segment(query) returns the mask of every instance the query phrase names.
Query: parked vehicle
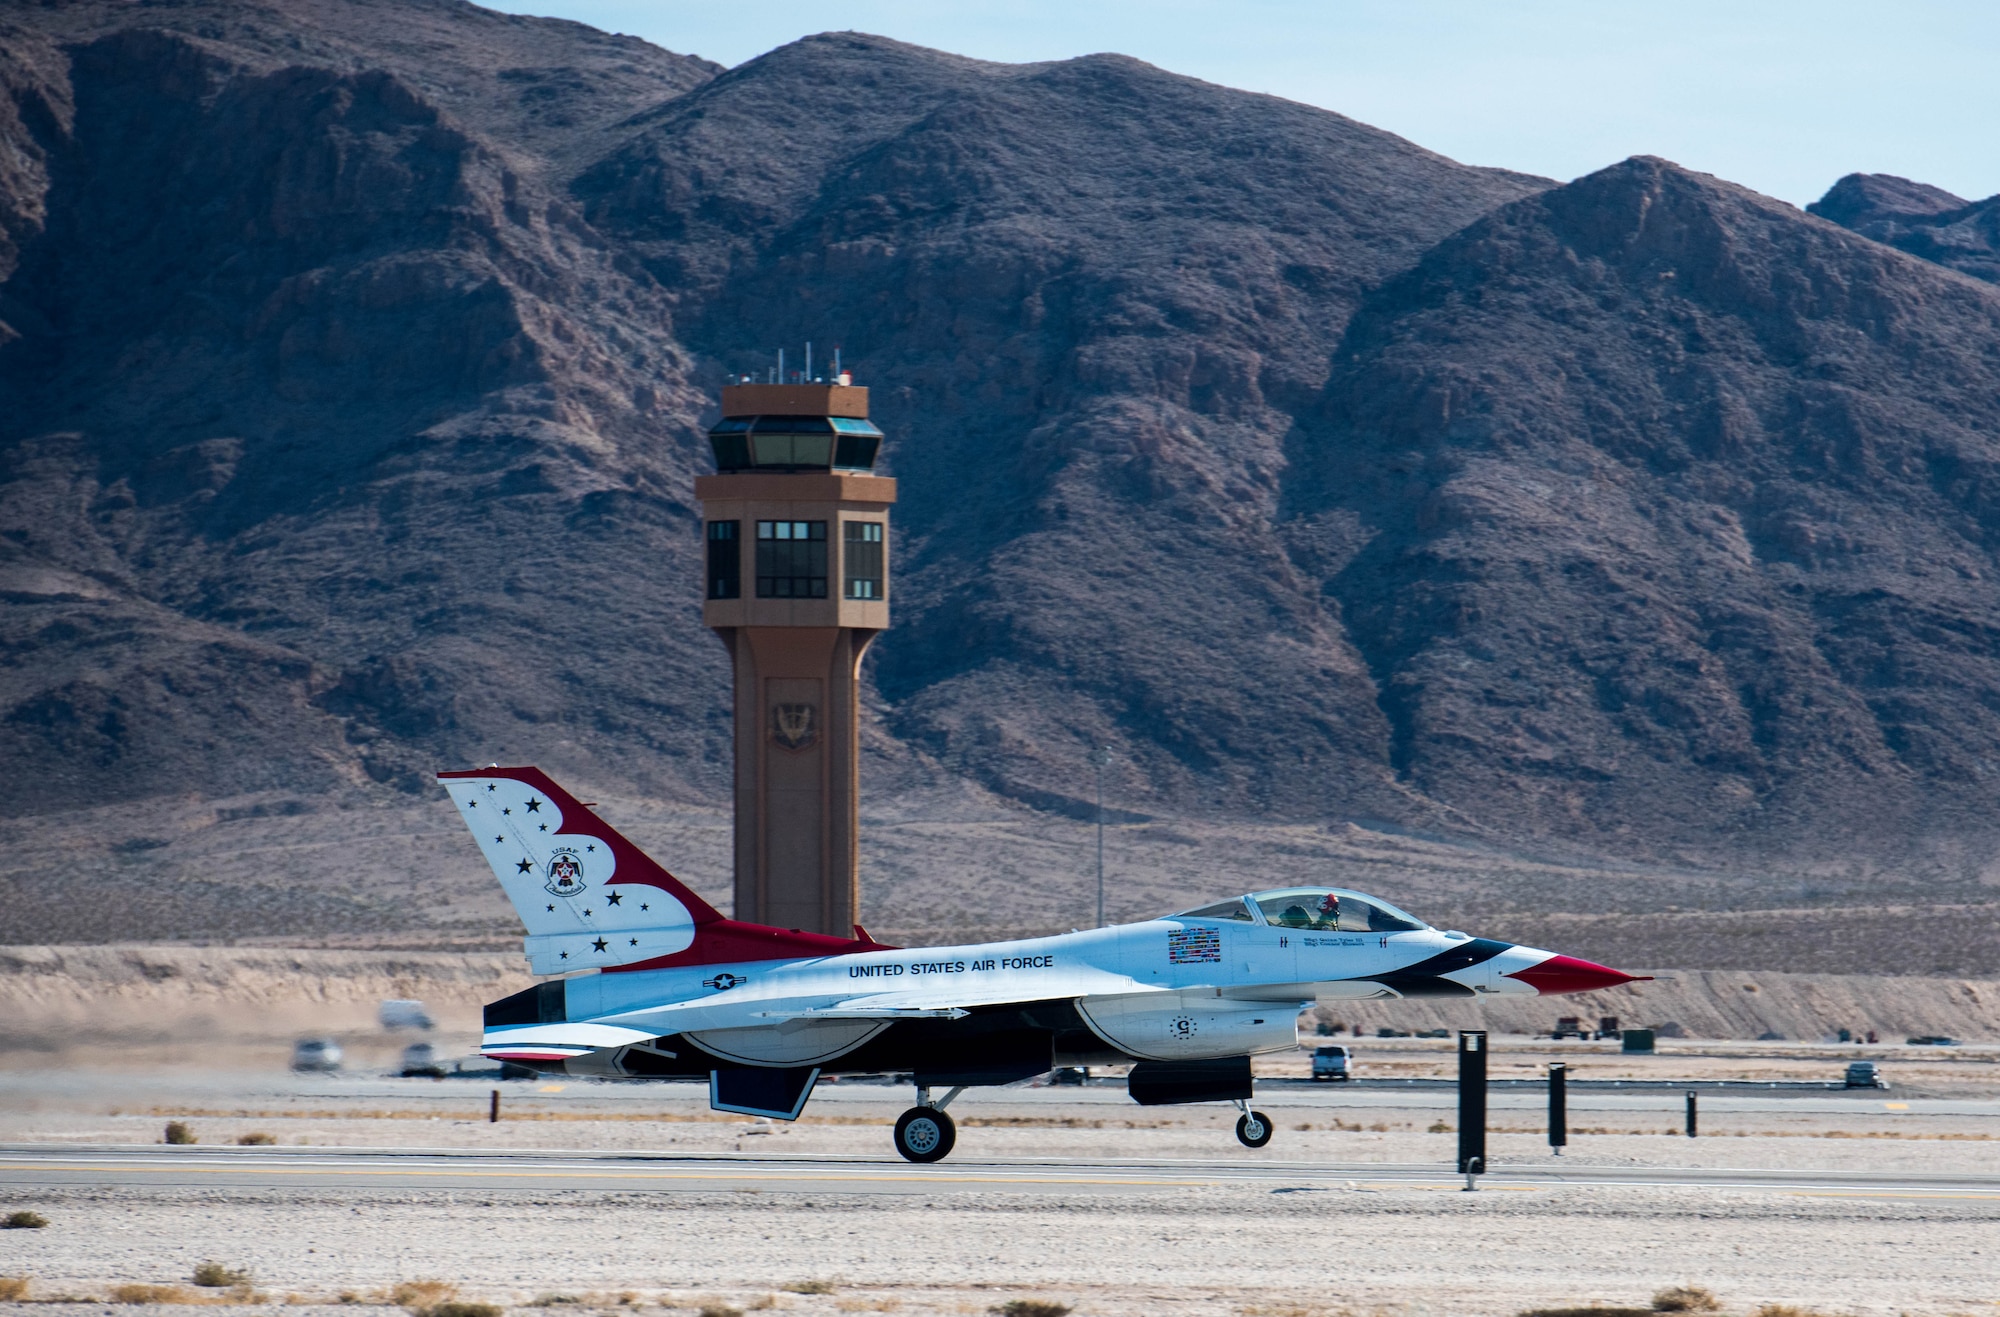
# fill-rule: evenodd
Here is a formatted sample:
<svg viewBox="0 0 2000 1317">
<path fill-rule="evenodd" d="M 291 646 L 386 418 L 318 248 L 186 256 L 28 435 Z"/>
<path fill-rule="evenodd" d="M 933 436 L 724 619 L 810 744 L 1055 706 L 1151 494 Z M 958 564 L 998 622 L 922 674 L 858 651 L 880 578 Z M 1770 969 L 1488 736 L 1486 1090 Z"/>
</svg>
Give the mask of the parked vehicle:
<svg viewBox="0 0 2000 1317">
<path fill-rule="evenodd" d="M 1844 1081 L 1846 1088 L 1888 1088 L 1887 1082 L 1880 1077 L 1877 1064 L 1871 1061 L 1857 1061 L 1849 1064 L 1846 1069 Z"/>
<path fill-rule="evenodd" d="M 411 1029 L 427 1031 L 435 1028 L 435 1021 L 429 1014 L 420 1000 L 390 999 L 380 1002 L 379 1019 L 384 1030 Z"/>
<path fill-rule="evenodd" d="M 1947 1036 L 1933 1035 L 1915 1036 L 1907 1038 L 1907 1045 L 1940 1046 L 1959 1046 L 1957 1039 Z"/>
<path fill-rule="evenodd" d="M 1331 1045 L 1315 1048 L 1312 1059 L 1311 1078 L 1316 1081 L 1346 1081 L 1352 1077 L 1350 1050 L 1346 1046 Z"/>
<path fill-rule="evenodd" d="M 447 1072 L 438 1059 L 434 1045 L 426 1041 L 409 1045 L 403 1052 L 400 1073 L 402 1077 L 416 1077 L 445 1078 Z"/>
<path fill-rule="evenodd" d="M 339 1045 L 331 1038 L 320 1037 L 301 1039 L 295 1042 L 291 1062 L 291 1069 L 297 1072 L 311 1072 L 330 1073 L 339 1071 L 342 1065 L 343 1053 Z"/>
</svg>

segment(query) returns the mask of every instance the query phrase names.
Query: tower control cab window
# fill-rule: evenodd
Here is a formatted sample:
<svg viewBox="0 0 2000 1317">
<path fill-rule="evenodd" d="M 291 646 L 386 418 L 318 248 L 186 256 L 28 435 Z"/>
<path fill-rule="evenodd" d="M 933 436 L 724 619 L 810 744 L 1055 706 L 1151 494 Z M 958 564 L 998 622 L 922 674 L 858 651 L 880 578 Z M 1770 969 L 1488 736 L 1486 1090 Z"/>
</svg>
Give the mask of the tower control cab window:
<svg viewBox="0 0 2000 1317">
<path fill-rule="evenodd" d="M 823 521 L 761 521 L 757 523 L 756 568 L 756 591 L 759 598 L 807 598 L 822 599 L 827 597 L 827 523 Z"/>
<path fill-rule="evenodd" d="M 884 579 L 884 523 L 868 521 L 846 521 L 844 525 L 844 553 L 845 597 L 854 600 L 880 600 L 885 598 Z"/>
<path fill-rule="evenodd" d="M 707 597 L 713 600 L 740 598 L 741 559 L 740 523 L 733 520 L 708 522 L 706 534 Z"/>
</svg>

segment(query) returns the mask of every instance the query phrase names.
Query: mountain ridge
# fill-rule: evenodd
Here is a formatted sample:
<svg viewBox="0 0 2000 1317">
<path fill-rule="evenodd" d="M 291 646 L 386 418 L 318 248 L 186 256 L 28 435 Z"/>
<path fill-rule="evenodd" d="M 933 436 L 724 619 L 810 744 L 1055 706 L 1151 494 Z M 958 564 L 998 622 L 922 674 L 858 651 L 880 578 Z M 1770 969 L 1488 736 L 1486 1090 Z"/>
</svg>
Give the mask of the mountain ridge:
<svg viewBox="0 0 2000 1317">
<path fill-rule="evenodd" d="M 1856 864 L 1860 885 L 1901 864 L 1963 902 L 1989 882 L 2000 736 L 1998 289 L 1905 240 L 1985 207 L 1906 180 L 1842 180 L 1812 214 L 1645 156 L 1568 183 L 1461 165 L 1344 116 L 1180 77 L 1119 55 L 999 66 L 857 33 L 822 33 L 730 69 L 570 24 L 498 16 L 454 1 L 186 4 L 78 4 L 11 17 L 0 42 L 0 474 L 0 754 L 38 767 L 12 801 L 23 855 L 83 807 L 128 804 L 137 830 L 171 799 L 309 799 L 393 817 L 440 766 L 524 758 L 610 794 L 705 807 L 726 795 L 727 667 L 699 620 L 695 477 L 718 384 L 782 344 L 838 345 L 870 386 L 896 477 L 896 620 L 867 663 L 867 795 L 945 817 L 1082 808 L 1096 746 L 1116 750 L 1107 786 L 1128 815 L 1380 827 L 1507 848 L 1748 872 Z M 145 828 L 91 853 L 93 872 L 156 883 L 205 854 Z M 339 885 L 338 864 L 316 849 L 296 858 L 312 883 Z M 24 902 L 44 886 L 25 857 L 3 877 Z"/>
</svg>

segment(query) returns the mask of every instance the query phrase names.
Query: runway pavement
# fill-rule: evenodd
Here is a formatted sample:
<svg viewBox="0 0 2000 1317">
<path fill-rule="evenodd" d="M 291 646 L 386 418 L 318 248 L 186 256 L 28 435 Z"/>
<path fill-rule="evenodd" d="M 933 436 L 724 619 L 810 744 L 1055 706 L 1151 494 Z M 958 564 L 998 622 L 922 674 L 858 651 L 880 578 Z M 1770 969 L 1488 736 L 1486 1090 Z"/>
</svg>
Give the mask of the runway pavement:
<svg viewBox="0 0 2000 1317">
<path fill-rule="evenodd" d="M 125 1085 L 154 1104 L 252 1104 L 300 1100 L 392 1102 L 403 1107 L 482 1108 L 489 1090 L 499 1088 L 507 1110 L 557 1102 L 568 1111 L 615 1111 L 677 1103 L 700 1109 L 707 1106 L 706 1082 L 658 1083 L 563 1078 L 498 1082 L 386 1078 L 361 1074 L 330 1076 L 231 1072 L 155 1075 Z M 1876 1089 L 1780 1091 L 1739 1088 L 1698 1090 L 1701 1109 L 1706 1114 L 1756 1113 L 2000 1117 L 2000 1099 L 1920 1097 Z M 1424 1087 L 1384 1087 L 1265 1079 L 1257 1082 L 1257 1105 L 1272 1110 L 1451 1111 L 1457 1106 L 1455 1087 L 1445 1083 Z M 959 1098 L 954 1112 L 990 1107 L 1131 1109 L 1123 1082 L 1078 1086 L 972 1088 Z M 0 1107 L 38 1102 L 80 1104 L 104 1101 L 109 1080 L 102 1074 L 0 1071 Z M 1573 1084 L 1567 1097 L 1570 1112 L 1679 1112 L 1689 1084 L 1667 1080 L 1655 1086 L 1616 1089 Z M 880 1108 L 891 1117 L 915 1099 L 909 1085 L 849 1080 L 816 1087 L 808 1112 Z M 1495 1112 L 1543 1110 L 1546 1103 L 1546 1085 L 1492 1086 L 1488 1105 Z"/>
<path fill-rule="evenodd" d="M 1273 1193 L 1463 1190 L 1465 1182 L 1446 1166 L 1398 1164 L 1316 1164 L 1267 1160 L 1249 1154 L 1232 1160 L 954 1160 L 926 1167 L 891 1159 L 712 1154 L 688 1156 L 407 1149 L 79 1147 L 0 1145 L 0 1185 L 10 1189 L 74 1187 L 408 1191 L 684 1193 L 742 1192 L 919 1195 L 1138 1193 L 1201 1187 L 1264 1188 Z M 1478 1182 L 1482 1192 L 1537 1192 L 1573 1186 L 1669 1187 L 1799 1194 L 1820 1197 L 2000 1200 L 2000 1171 L 1947 1174 L 1582 1166 L 1552 1161 L 1497 1168 Z"/>
</svg>

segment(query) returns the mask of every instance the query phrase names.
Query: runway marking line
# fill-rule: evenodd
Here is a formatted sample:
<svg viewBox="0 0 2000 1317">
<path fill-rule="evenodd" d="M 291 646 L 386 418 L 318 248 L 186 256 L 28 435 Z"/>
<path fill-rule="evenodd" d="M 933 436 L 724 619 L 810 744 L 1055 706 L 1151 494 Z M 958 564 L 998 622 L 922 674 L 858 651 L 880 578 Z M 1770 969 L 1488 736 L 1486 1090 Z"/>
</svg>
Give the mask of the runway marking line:
<svg viewBox="0 0 2000 1317">
<path fill-rule="evenodd" d="M 930 1175 L 834 1175 L 737 1173 L 724 1175 L 701 1172 L 616 1172 L 452 1169 L 437 1178 L 489 1178 L 494 1177 L 641 1180 L 743 1180 L 784 1181 L 811 1179 L 833 1182 L 846 1178 L 878 1183 L 890 1182 L 933 1183 L 942 1180 L 957 1184 L 1046 1184 L 1180 1186 L 1205 1182 L 1200 1180 L 1112 1179 L 976 1176 L 945 1173 Z M 61 1164 L 49 1165 L 16 1164 L 24 1169 L 50 1172 L 86 1170 L 104 1172 L 188 1172 L 208 1174 L 258 1174 L 336 1176 L 409 1176 L 413 1168 L 401 1167 L 375 1169 L 357 1168 L 275 1167 L 238 1166 L 94 1165 L 84 1168 Z"/>
<path fill-rule="evenodd" d="M 457 1167 L 445 1162 L 379 1167 L 353 1167 L 318 1161 L 281 1165 L 190 1164 L 177 1158 L 146 1163 L 88 1162 L 0 1158 L 0 1166 L 47 1173 L 170 1173 L 292 1175 L 319 1177 L 416 1177 L 429 1170 L 438 1181 L 452 1177 L 642 1181 L 727 1181 L 893 1184 L 1177 1187 L 1216 1184 L 1244 1187 L 1288 1177 L 1285 1172 L 1228 1176 L 1141 1177 L 1017 1176 L 965 1173 L 943 1168 L 927 1174 L 896 1173 L 890 1168 L 800 1166 L 798 1170 L 732 1171 L 724 1169 L 654 1170 L 566 1170 L 544 1167 Z M 1526 1184 L 1486 1183 L 1484 1191 L 1536 1192 L 1559 1188 L 1594 1187 L 1696 1188 L 1780 1191 L 1797 1196 L 1989 1200 L 2000 1199 L 2000 1192 L 1901 1185 L 1879 1188 L 1823 1188 L 1743 1181 L 1679 1182 L 1661 1180 L 1561 1178 Z M 1452 1178 L 1413 1177 L 1407 1180 L 1366 1182 L 1370 1190 L 1464 1191 Z M 1299 1186 L 1333 1191 L 1341 1184 Z"/>
<path fill-rule="evenodd" d="M 1802 1196 L 1840 1198 L 1895 1198 L 1925 1200 L 1945 1198 L 1984 1201 L 2000 1200 L 2000 1192 L 1989 1193 L 1915 1190 L 1874 1191 L 1794 1190 L 1792 1196 Z"/>
</svg>

